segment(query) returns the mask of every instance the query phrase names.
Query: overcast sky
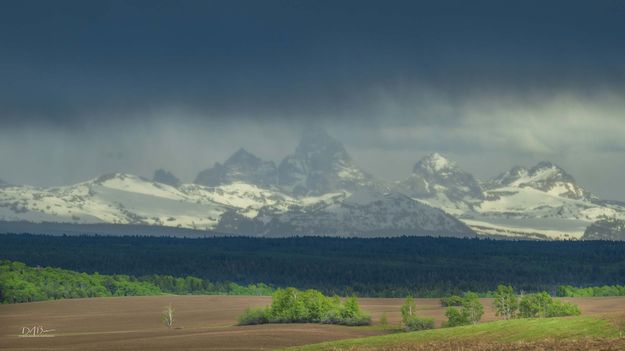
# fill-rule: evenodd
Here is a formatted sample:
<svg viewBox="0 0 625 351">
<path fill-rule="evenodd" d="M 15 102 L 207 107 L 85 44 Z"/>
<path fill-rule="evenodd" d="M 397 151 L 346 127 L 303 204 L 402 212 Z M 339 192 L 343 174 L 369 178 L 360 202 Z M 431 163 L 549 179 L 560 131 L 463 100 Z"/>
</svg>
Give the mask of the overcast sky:
<svg viewBox="0 0 625 351">
<path fill-rule="evenodd" d="M 317 122 L 342 141 L 360 166 L 383 179 L 395 180 L 407 177 L 416 160 L 433 151 L 442 152 L 479 177 L 491 177 L 516 165 L 531 166 L 542 160 L 554 161 L 572 174 L 582 185 L 604 198 L 625 199 L 625 0 L 589 1 L 342 1 L 338 0 L 188 1 L 1 1 L 0 5 L 0 179 L 19 184 L 56 185 L 81 181 L 116 170 L 149 176 L 155 168 L 167 168 L 186 181 L 191 181 L 199 171 L 226 158 L 241 146 L 264 158 L 278 161 L 293 150 L 303 127 Z"/>
</svg>

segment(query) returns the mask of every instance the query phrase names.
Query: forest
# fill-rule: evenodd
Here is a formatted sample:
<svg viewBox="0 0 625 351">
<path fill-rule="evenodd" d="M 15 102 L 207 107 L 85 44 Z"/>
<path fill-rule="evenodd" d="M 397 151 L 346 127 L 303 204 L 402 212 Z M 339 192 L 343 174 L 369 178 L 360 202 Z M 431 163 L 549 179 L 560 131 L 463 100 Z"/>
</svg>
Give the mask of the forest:
<svg viewBox="0 0 625 351">
<path fill-rule="evenodd" d="M 0 258 L 24 263 L 31 266 L 52 266 L 81 272 L 107 275 L 192 277 L 209 282 L 231 282 L 244 286 L 261 283 L 277 287 L 291 286 L 300 289 L 316 289 L 328 295 L 387 297 L 438 297 L 470 291 L 481 293 L 495 290 L 499 284 L 512 284 L 519 292 L 536 292 L 545 290 L 554 296 L 559 286 L 572 286 L 568 289 L 560 288 L 560 295 L 580 294 L 579 288 L 620 285 L 625 279 L 625 243 L 604 241 L 505 241 L 501 240 L 412 237 L 366 239 L 305 237 L 274 239 L 235 237 L 222 237 L 193 239 L 158 237 L 53 236 L 22 234 L 0 234 Z M 175 285 L 168 277 L 163 284 Z M 174 291 L 169 287 L 162 291 Z"/>
<path fill-rule="evenodd" d="M 90 274 L 82 273 L 51 267 L 30 267 L 20 262 L 13 262 L 5 260 L 0 260 L 0 303 L 13 303 L 28 302 L 57 299 L 118 296 L 135 296 L 158 295 L 165 293 L 178 294 L 200 294 L 211 295 L 215 294 L 234 295 L 269 295 L 275 290 L 263 284 L 243 286 L 233 283 L 214 283 L 191 276 L 177 278 L 170 276 L 152 275 L 137 278 L 133 276 L 123 275 L 103 275 L 98 273 Z"/>
</svg>

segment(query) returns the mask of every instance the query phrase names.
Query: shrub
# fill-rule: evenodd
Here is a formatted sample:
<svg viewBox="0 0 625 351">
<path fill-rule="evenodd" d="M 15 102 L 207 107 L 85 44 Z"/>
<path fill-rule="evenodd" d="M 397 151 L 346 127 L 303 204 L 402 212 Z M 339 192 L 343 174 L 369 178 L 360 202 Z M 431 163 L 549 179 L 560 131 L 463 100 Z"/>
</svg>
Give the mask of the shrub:
<svg viewBox="0 0 625 351">
<path fill-rule="evenodd" d="M 434 329 L 434 319 L 430 318 L 424 318 L 413 316 L 403 321 L 405 331 L 416 331 L 430 329 Z"/>
<path fill-rule="evenodd" d="M 449 307 L 446 312 L 448 320 L 445 326 L 451 327 L 472 324 L 476 324 L 480 321 L 484 311 L 483 305 L 481 303 L 477 294 L 469 292 L 462 298 L 462 303 L 460 308 L 456 307 Z"/>
<path fill-rule="evenodd" d="M 238 325 L 251 325 L 264 324 L 268 323 L 268 318 L 266 309 L 262 308 L 257 308 L 255 309 L 251 308 L 247 308 L 238 318 Z"/>
<path fill-rule="evenodd" d="M 558 300 L 554 300 L 547 292 L 540 292 L 542 293 L 530 294 L 522 296 L 519 305 L 519 315 L 523 318 L 542 318 L 549 317 L 570 316 L 579 315 L 581 312 L 578 306 L 572 303 L 564 302 Z"/>
<path fill-rule="evenodd" d="M 466 325 L 470 324 L 467 316 L 460 308 L 454 307 L 449 307 L 445 314 L 448 320 L 444 325 L 446 327 L 452 327 Z"/>
<path fill-rule="evenodd" d="M 380 316 L 379 323 L 379 325 L 384 327 L 388 326 L 388 319 L 386 313 L 382 313 Z"/>
<path fill-rule="evenodd" d="M 524 295 L 521 297 L 519 305 L 519 314 L 521 318 L 527 318 L 546 317 L 546 312 L 547 306 L 553 302 L 552 297 L 546 292 Z"/>
<path fill-rule="evenodd" d="M 557 300 L 553 300 L 551 304 L 547 306 L 545 314 L 546 317 L 554 317 L 573 316 L 577 316 L 581 314 L 581 312 L 578 306 L 572 303 L 565 302 Z"/>
<path fill-rule="evenodd" d="M 441 306 L 446 307 L 454 306 L 458 307 L 462 305 L 463 298 L 457 295 L 453 295 L 448 297 L 443 298 L 440 300 L 441 304 Z"/>
<path fill-rule="evenodd" d="M 355 297 L 347 298 L 343 304 L 338 297 L 328 297 L 317 291 L 312 289 L 303 291 L 293 288 L 277 289 L 272 296 L 272 302 L 271 306 L 265 309 L 255 310 L 247 309 L 239 318 L 239 325 L 252 324 L 275 323 L 306 323 L 308 322 L 317 323 L 351 325 L 367 325 L 371 323 L 371 318 L 362 312 Z"/>
<path fill-rule="evenodd" d="M 416 313 L 417 310 L 416 305 L 412 296 L 408 296 L 405 301 L 401 308 L 402 322 L 404 330 L 409 331 L 415 331 L 420 330 L 431 329 L 434 327 L 434 323 L 433 319 L 427 318 L 422 318 L 417 316 Z"/>
</svg>

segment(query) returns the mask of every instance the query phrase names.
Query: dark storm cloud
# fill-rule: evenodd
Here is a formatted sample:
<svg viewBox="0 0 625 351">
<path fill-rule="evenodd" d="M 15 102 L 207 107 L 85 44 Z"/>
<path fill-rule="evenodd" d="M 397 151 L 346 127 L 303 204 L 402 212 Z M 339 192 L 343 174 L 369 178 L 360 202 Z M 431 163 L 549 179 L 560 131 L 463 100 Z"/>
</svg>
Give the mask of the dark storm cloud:
<svg viewBox="0 0 625 351">
<path fill-rule="evenodd" d="M 0 101 L 2 119 L 13 123 L 44 122 L 62 126 L 80 124 L 94 116 L 150 118 L 148 111 L 170 106 L 183 107 L 206 119 L 245 115 L 263 119 L 326 116 L 345 119 L 370 117 L 378 112 L 379 95 L 390 95 L 397 100 L 411 100 L 424 89 L 447 99 L 452 104 L 485 95 L 543 96 L 564 91 L 590 96 L 597 90 L 623 91 L 625 79 L 625 3 L 618 0 L 594 1 L 389 1 L 186 1 L 4 1 L 0 13 Z"/>
<path fill-rule="evenodd" d="M 107 172 L 122 171 L 147 176 L 156 168 L 169 168 L 185 181 L 191 181 L 198 172 L 243 146 L 264 158 L 278 161 L 293 150 L 303 125 L 319 120 L 344 143 L 359 164 L 376 175 L 393 180 L 404 178 L 419 157 L 440 150 L 480 177 L 493 176 L 516 164 L 529 166 L 546 158 L 570 170 L 583 185 L 603 196 L 625 199 L 621 176 L 625 171 L 625 64 L 625 0 L 573 1 L 400 1 L 260 0 L 248 1 L 53 1 L 0 1 L 0 163 L 3 167 L 0 177 L 13 183 L 56 185 L 81 181 Z"/>
</svg>

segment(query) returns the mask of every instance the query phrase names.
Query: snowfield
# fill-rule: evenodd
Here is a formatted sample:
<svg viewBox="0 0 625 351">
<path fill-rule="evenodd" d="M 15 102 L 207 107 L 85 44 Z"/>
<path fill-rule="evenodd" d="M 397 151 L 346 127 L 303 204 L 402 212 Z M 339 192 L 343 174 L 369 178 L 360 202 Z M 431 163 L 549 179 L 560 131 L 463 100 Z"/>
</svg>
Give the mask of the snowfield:
<svg viewBox="0 0 625 351">
<path fill-rule="evenodd" d="M 411 174 L 405 180 L 391 184 L 377 179 L 357 166 L 340 142 L 319 129 L 308 131 L 292 154 L 285 157 L 278 166 L 271 161 L 264 161 L 241 148 L 225 161 L 200 172 L 194 183 L 183 184 L 170 172 L 158 170 L 152 180 L 125 173 L 114 173 L 69 186 L 44 188 L 0 184 L 0 221 L 12 222 L 21 221 L 36 223 L 48 222 L 86 224 L 100 223 L 146 225 L 192 229 L 230 234 L 272 236 L 308 235 L 359 236 L 432 235 L 439 236 L 467 236 L 482 235 L 499 237 L 545 239 L 580 239 L 591 224 L 602 221 L 601 230 L 625 219 L 625 203 L 601 200 L 582 187 L 560 167 L 549 162 L 541 162 L 532 168 L 515 167 L 491 179 L 481 181 L 438 153 L 431 154 L 416 163 Z M 605 230 L 606 234 L 619 233 L 620 227 Z"/>
</svg>

